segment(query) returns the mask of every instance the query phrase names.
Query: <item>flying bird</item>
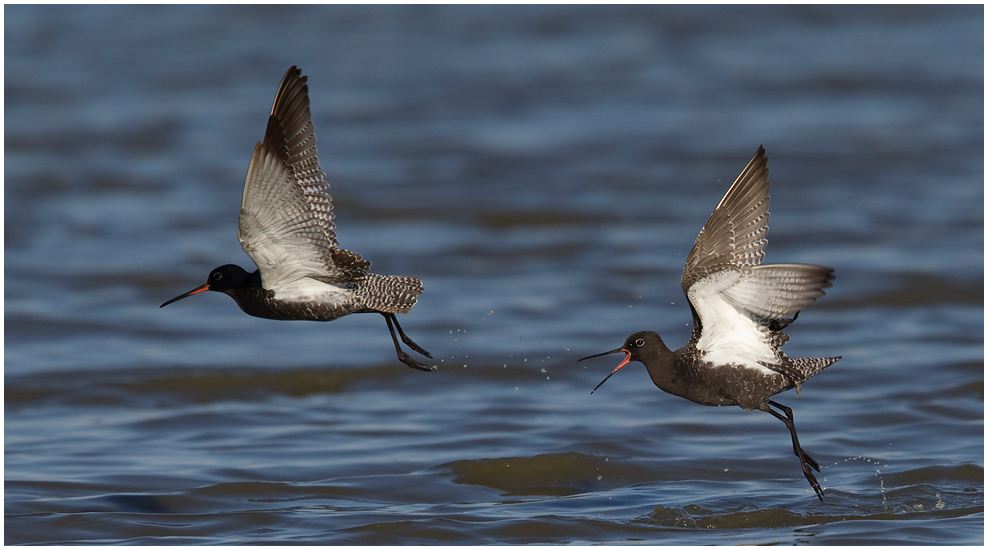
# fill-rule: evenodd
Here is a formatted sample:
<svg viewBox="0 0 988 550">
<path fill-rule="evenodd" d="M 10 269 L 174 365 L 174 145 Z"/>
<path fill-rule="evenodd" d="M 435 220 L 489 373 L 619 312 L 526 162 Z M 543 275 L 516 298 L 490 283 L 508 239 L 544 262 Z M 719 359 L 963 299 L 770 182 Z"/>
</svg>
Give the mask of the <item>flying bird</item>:
<svg viewBox="0 0 988 550">
<path fill-rule="evenodd" d="M 800 264 L 762 264 L 767 242 L 770 197 L 767 162 L 763 146 L 756 153 L 715 209 L 700 232 L 687 259 L 680 284 L 689 301 L 693 319 L 693 332 L 687 344 L 675 351 L 669 350 L 657 333 L 650 331 L 637 332 L 629 336 L 621 347 L 579 360 L 624 352 L 625 358 L 591 393 L 630 361 L 643 362 L 653 383 L 661 390 L 706 406 L 738 406 L 745 410 L 764 411 L 781 420 L 790 431 L 794 453 L 798 458 L 804 475 L 822 502 L 823 492 L 812 471 L 820 471 L 819 465 L 799 444 L 791 408 L 770 399 L 777 394 L 793 388 L 799 393 L 801 384 L 841 358 L 790 358 L 780 349 L 790 338 L 781 331 L 795 320 L 801 310 L 821 296 L 834 278 L 834 271 L 828 267 Z"/>
<path fill-rule="evenodd" d="M 433 357 L 404 333 L 395 315 L 409 311 L 423 291 L 422 281 L 416 277 L 374 274 L 369 271 L 370 263 L 357 254 L 340 247 L 335 232 L 333 207 L 324 173 L 320 169 L 305 77 L 294 65 L 285 74 L 276 95 L 263 140 L 255 146 L 247 172 L 240 213 L 238 236 L 243 249 L 258 267 L 251 273 L 236 265 L 223 265 L 211 271 L 205 284 L 163 303 L 160 307 L 205 291 L 222 292 L 232 297 L 243 312 L 251 316 L 279 320 L 331 321 L 353 313 L 377 313 L 384 317 L 399 360 L 409 367 L 427 372 L 433 369 L 411 357 L 401 349 L 395 331 L 409 348 L 428 358 Z"/>
</svg>

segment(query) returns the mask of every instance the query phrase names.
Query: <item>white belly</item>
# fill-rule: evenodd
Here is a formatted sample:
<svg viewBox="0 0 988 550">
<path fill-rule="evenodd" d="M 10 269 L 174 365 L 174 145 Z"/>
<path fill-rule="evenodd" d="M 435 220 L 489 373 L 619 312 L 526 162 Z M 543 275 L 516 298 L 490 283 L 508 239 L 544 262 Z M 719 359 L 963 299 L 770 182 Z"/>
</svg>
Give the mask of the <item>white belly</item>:
<svg viewBox="0 0 988 550">
<path fill-rule="evenodd" d="M 342 286 L 319 281 L 306 277 L 304 277 L 296 281 L 282 285 L 274 290 L 276 300 L 287 302 L 304 302 L 312 304 L 327 304 L 334 305 L 352 301 L 354 292 Z"/>
</svg>

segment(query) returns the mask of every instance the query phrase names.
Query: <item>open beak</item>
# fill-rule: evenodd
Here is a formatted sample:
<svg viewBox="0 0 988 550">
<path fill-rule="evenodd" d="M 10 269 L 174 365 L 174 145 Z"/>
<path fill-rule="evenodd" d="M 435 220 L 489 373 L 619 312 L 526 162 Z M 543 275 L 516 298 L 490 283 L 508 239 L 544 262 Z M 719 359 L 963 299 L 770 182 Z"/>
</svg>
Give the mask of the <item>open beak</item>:
<svg viewBox="0 0 988 550">
<path fill-rule="evenodd" d="M 211 290 L 209 284 L 207 283 L 196 288 L 188 292 L 171 299 L 167 301 L 158 307 L 163 307 L 177 301 L 192 295 L 202 292 L 206 291 Z"/>
<path fill-rule="evenodd" d="M 616 353 L 623 353 L 627 355 L 622 362 L 590 392 L 592 394 L 612 376 L 631 361 L 631 352 L 623 348 L 619 348 L 614 350 L 613 350 L 585 357 L 578 360 L 578 362 L 588 359 Z"/>
</svg>

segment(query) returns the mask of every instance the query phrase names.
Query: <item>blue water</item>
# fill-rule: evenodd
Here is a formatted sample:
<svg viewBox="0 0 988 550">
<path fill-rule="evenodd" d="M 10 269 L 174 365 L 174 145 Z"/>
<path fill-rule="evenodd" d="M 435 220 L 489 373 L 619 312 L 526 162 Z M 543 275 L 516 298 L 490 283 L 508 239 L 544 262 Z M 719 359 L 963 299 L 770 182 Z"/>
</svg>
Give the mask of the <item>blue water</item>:
<svg viewBox="0 0 988 550">
<path fill-rule="evenodd" d="M 623 7 L 239 7 L 5 6 L 4 543 L 633 544 L 984 544 L 984 217 L 983 6 Z M 691 315 L 678 283 L 684 260 L 705 219 L 761 143 L 766 147 L 774 187 L 767 261 L 823 264 L 836 269 L 835 285 L 789 329 L 788 355 L 844 358 L 779 401 L 793 408 L 802 446 L 821 463 L 826 502 L 819 502 L 801 474 L 784 425 L 762 412 L 703 407 L 658 391 L 639 364 L 629 365 L 591 397 L 590 390 L 618 363 L 614 356 L 575 364 L 577 358 L 615 348 L 634 330 L 657 330 L 673 348 L 689 338 Z M 202 283 L 212 267 L 231 262 L 253 269 L 235 237 L 244 172 L 282 74 L 294 63 L 308 76 L 321 162 L 331 184 L 340 243 L 374 263 L 374 272 L 421 276 L 427 291 L 401 325 L 437 359 L 432 374 L 398 364 L 382 318 L 356 315 L 330 323 L 276 322 L 246 316 L 225 296 L 209 292 L 159 310 L 159 304 Z"/>
</svg>

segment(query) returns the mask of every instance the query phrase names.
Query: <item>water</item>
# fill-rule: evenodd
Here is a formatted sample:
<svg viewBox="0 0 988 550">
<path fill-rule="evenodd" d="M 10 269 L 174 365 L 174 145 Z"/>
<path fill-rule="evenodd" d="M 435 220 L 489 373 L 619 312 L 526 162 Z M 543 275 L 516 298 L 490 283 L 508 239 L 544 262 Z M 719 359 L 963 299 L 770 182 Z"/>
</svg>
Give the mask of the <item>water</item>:
<svg viewBox="0 0 988 550">
<path fill-rule="evenodd" d="M 369 544 L 641 543 L 676 544 L 984 544 L 983 7 L 960 7 L 109 7 L 7 6 L 5 13 L 5 543 L 290 543 Z M 678 285 L 683 263 L 698 230 L 737 174 L 764 142 L 774 185 L 768 262 L 812 262 L 836 268 L 836 284 L 790 328 L 790 356 L 844 355 L 842 360 L 779 401 L 793 407 L 802 445 L 821 463 L 826 502 L 819 502 L 801 474 L 784 425 L 764 413 L 696 405 L 654 389 L 641 365 L 631 365 L 591 396 L 589 391 L 617 364 L 613 356 L 575 364 L 577 358 L 617 347 L 631 331 L 655 329 L 677 348 L 689 337 L 690 313 Z M 228 262 L 251 266 L 234 236 L 243 177 L 279 80 L 292 63 L 308 74 L 322 165 L 331 180 L 340 243 L 374 262 L 375 272 L 420 276 L 427 291 L 402 325 L 410 336 L 435 354 L 438 371 L 421 373 L 397 363 L 382 318 L 356 315 L 329 324 L 266 321 L 245 316 L 225 295 L 200 295 L 159 310 L 161 302 L 202 283 L 211 268 Z"/>
</svg>

